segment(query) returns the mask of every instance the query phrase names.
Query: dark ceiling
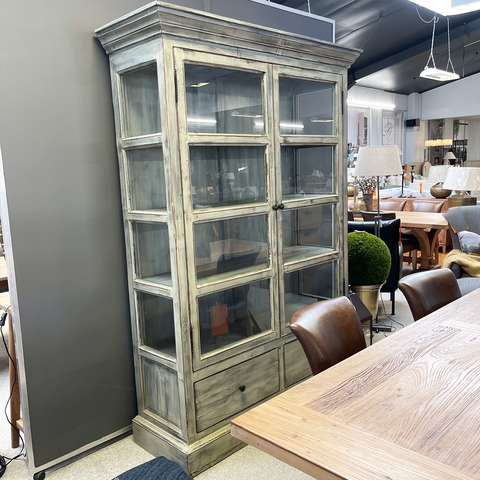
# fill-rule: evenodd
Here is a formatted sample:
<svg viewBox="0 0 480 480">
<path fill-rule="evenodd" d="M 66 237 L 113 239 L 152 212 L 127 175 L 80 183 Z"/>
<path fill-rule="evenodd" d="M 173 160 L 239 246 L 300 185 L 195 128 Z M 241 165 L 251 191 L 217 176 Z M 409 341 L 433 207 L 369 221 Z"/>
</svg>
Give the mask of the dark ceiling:
<svg viewBox="0 0 480 480">
<path fill-rule="evenodd" d="M 310 12 L 336 21 L 336 44 L 363 49 L 363 52 L 349 71 L 349 86 L 356 85 L 375 88 L 400 94 L 421 93 L 440 86 L 441 82 L 419 77 L 420 72 L 424 69 L 430 54 L 433 24 L 423 22 L 432 20 L 434 14 L 430 10 L 419 7 L 407 0 L 310 0 Z M 467 14 L 450 16 L 451 58 L 456 72 L 462 78 L 480 72 L 480 10 Z M 434 57 L 437 68 L 445 70 L 448 59 L 447 36 L 447 18 L 439 15 L 435 28 Z M 271 0 L 277 3 L 308 12 L 308 3 L 304 0 Z"/>
</svg>

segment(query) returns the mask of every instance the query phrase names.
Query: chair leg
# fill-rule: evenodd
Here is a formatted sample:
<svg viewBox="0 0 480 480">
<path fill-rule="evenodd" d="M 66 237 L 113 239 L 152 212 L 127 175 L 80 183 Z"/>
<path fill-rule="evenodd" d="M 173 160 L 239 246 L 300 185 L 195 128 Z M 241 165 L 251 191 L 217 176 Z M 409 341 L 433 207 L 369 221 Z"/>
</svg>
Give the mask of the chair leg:
<svg viewBox="0 0 480 480">
<path fill-rule="evenodd" d="M 395 291 L 394 291 L 390 293 L 390 299 L 392 303 L 392 315 L 395 315 Z"/>
<path fill-rule="evenodd" d="M 414 272 L 417 268 L 417 250 L 413 250 L 412 253 L 412 269 Z"/>
</svg>

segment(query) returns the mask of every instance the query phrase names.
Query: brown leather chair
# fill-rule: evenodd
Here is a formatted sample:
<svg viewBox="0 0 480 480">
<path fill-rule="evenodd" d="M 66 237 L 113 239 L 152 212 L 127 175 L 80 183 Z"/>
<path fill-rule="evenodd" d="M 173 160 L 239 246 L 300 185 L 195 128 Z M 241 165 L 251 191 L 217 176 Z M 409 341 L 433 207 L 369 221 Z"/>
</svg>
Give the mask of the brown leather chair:
<svg viewBox="0 0 480 480">
<path fill-rule="evenodd" d="M 362 211 L 360 212 L 362 216 L 364 221 L 374 221 L 376 216 L 377 216 L 378 212 L 374 211 Z M 391 220 L 395 220 L 396 216 L 395 212 L 386 212 L 380 211 L 380 215 L 382 216 L 382 220 L 384 221 Z"/>
<path fill-rule="evenodd" d="M 380 203 L 380 207 L 384 210 L 389 211 L 403 211 L 407 202 L 407 200 L 397 199 L 384 199 L 386 200 L 381 199 Z"/>
<path fill-rule="evenodd" d="M 352 210 L 348 210 L 347 213 L 347 221 L 354 221 L 354 214 Z"/>
<path fill-rule="evenodd" d="M 455 276 L 451 270 L 446 268 L 442 268 L 416 273 L 402 278 L 398 283 L 398 287 L 404 295 L 409 305 L 414 321 L 416 321 L 455 300 L 461 297 L 461 293 Z"/>
<path fill-rule="evenodd" d="M 411 202 L 412 211 L 417 212 L 421 212 L 440 213 L 446 201 L 439 200 L 441 201 L 415 201 Z"/>
<path fill-rule="evenodd" d="M 366 343 L 359 317 L 351 302 L 345 296 L 326 300 L 309 305 L 296 312 L 292 317 L 290 324 L 291 331 L 295 334 L 303 348 L 312 371 L 315 375 L 338 363 L 365 348 Z"/>
</svg>

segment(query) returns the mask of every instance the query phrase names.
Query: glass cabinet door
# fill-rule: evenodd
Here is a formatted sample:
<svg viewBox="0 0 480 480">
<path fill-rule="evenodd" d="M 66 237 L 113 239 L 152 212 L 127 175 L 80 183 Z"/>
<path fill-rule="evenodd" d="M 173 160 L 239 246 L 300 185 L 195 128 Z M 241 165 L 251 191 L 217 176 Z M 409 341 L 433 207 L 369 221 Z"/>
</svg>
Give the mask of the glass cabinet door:
<svg viewBox="0 0 480 480">
<path fill-rule="evenodd" d="M 335 130 L 334 119 L 334 84 L 330 83 L 286 76 L 279 76 L 279 126 L 281 135 L 333 135 Z"/>
<path fill-rule="evenodd" d="M 185 64 L 185 85 L 187 117 L 187 128 L 189 133 L 242 134 L 264 134 L 263 103 L 263 73 L 248 71 L 243 71 L 233 68 L 222 68 L 215 66 L 192 64 Z"/>
<path fill-rule="evenodd" d="M 276 226 L 272 209 L 274 170 L 272 163 L 273 143 L 272 115 L 267 114 L 271 101 L 265 85 L 271 81 L 271 66 L 219 55 L 201 54 L 201 64 L 197 53 L 177 49 L 175 57 L 178 92 L 178 126 L 182 139 L 180 146 L 182 169 L 189 174 L 184 176 L 183 189 L 185 193 L 186 233 L 194 363 L 196 369 L 222 360 L 268 341 L 279 331 L 279 323 L 275 323 L 276 276 L 277 264 L 272 258 L 273 241 L 276 237 Z"/>
<path fill-rule="evenodd" d="M 276 191 L 279 207 L 277 218 L 279 225 L 279 240 L 280 284 L 280 302 L 282 314 L 282 334 L 288 334 L 291 316 L 297 311 L 307 305 L 339 295 L 340 256 L 342 237 L 339 233 L 340 213 L 338 192 L 342 191 L 341 162 L 343 148 L 339 141 L 342 131 L 342 123 L 339 111 L 341 76 L 330 73 L 312 72 L 290 68 L 276 67 L 274 71 L 274 104 L 278 112 L 276 119 L 276 149 L 279 153 L 280 166 L 276 176 Z"/>
<path fill-rule="evenodd" d="M 266 203 L 266 148 L 262 146 L 240 146 L 224 145 L 222 146 L 191 146 L 189 151 L 190 167 L 190 177 L 193 209 L 211 208 L 260 203 Z"/>
</svg>

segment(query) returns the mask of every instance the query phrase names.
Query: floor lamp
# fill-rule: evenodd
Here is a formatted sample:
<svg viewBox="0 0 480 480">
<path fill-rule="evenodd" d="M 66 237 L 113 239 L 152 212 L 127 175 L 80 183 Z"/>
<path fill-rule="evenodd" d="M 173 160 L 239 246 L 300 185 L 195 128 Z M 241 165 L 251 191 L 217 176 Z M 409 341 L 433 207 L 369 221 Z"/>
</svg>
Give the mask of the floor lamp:
<svg viewBox="0 0 480 480">
<path fill-rule="evenodd" d="M 380 212 L 380 194 L 379 177 L 389 175 L 399 175 L 403 174 L 403 170 L 400 159 L 398 147 L 395 145 L 390 145 L 386 146 L 376 146 L 370 147 L 362 146 L 359 150 L 354 174 L 358 176 L 372 176 L 377 178 L 377 214 L 375 217 L 375 235 L 381 239 L 380 231 L 382 224 L 382 218 Z M 391 331 L 391 327 L 387 325 L 382 324 L 375 321 L 372 325 L 373 330 Z"/>
<path fill-rule="evenodd" d="M 382 225 L 380 211 L 380 198 L 379 177 L 390 175 L 401 175 L 403 172 L 397 145 L 385 145 L 383 146 L 374 146 L 370 147 L 364 146 L 360 147 L 354 172 L 355 176 L 372 176 L 377 178 L 377 216 L 375 216 L 375 235 L 380 238 L 380 229 Z"/>
</svg>

